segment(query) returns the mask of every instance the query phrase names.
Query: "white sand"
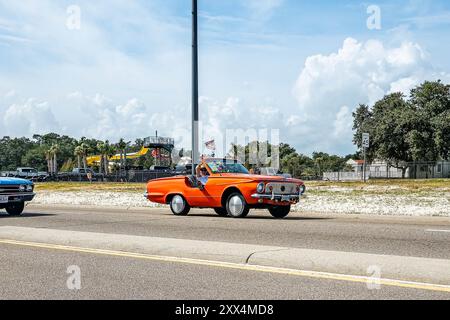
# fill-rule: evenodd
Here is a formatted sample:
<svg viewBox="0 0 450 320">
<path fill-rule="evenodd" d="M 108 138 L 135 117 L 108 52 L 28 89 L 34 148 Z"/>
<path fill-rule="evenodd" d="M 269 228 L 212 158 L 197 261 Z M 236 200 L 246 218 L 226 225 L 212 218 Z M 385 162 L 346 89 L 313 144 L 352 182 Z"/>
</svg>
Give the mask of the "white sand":
<svg viewBox="0 0 450 320">
<path fill-rule="evenodd" d="M 413 193 L 377 192 L 353 193 L 351 188 L 312 188 L 310 193 L 302 199 L 300 204 L 292 209 L 298 212 L 309 212 L 355 214 L 393 215 L 412 216 L 450 216 L 450 192 L 444 191 Z M 143 207 L 160 207 L 160 205 L 151 203 L 144 198 L 143 193 L 100 191 L 82 192 L 84 191 L 64 192 L 40 191 L 33 202 L 37 204 L 55 205 L 113 206 L 130 208 Z M 372 191 L 388 191 L 386 188 Z"/>
</svg>

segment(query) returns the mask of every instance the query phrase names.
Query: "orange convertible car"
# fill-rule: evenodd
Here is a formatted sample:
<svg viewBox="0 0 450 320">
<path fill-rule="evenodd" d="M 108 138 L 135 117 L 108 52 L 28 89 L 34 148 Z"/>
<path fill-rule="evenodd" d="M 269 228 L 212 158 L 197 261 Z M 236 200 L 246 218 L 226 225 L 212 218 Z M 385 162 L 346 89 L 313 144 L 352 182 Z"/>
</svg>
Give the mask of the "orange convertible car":
<svg viewBox="0 0 450 320">
<path fill-rule="evenodd" d="M 209 159 L 203 161 L 200 166 L 203 170 L 202 177 L 186 176 L 179 176 L 148 181 L 145 197 L 150 201 L 162 204 L 169 204 L 173 214 L 182 216 L 188 214 L 191 208 L 212 208 L 221 216 L 229 216 L 237 218 L 246 217 L 252 208 L 267 209 L 274 218 L 285 218 L 291 210 L 291 205 L 299 202 L 300 198 L 306 189 L 304 183 L 300 180 L 274 176 L 251 175 L 245 167 L 237 161 L 221 159 Z"/>
</svg>

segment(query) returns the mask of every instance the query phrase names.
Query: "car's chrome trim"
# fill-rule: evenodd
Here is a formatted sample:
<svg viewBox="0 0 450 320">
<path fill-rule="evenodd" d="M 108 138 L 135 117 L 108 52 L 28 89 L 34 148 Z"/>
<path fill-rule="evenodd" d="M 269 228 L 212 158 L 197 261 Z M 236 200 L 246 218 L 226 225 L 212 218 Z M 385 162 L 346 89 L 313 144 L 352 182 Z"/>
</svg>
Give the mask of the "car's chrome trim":
<svg viewBox="0 0 450 320">
<path fill-rule="evenodd" d="M 284 199 L 288 198 L 289 200 L 287 201 L 299 201 L 301 197 L 301 195 L 297 194 L 293 195 L 275 194 L 254 194 L 250 197 L 257 199 L 261 199 L 270 200 L 275 201 L 273 200 L 281 201 Z"/>
<path fill-rule="evenodd" d="M 16 197 L 21 196 L 34 196 L 37 194 L 35 193 L 14 193 L 10 194 L 0 194 L 2 196 Z"/>
</svg>

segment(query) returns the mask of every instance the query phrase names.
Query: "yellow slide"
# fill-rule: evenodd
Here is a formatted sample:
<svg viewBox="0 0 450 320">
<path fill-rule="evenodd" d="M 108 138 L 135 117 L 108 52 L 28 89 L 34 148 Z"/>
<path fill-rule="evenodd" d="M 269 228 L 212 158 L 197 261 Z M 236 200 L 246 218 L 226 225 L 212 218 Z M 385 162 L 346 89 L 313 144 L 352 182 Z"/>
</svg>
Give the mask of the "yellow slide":
<svg viewBox="0 0 450 320">
<path fill-rule="evenodd" d="M 126 158 L 127 159 L 135 159 L 144 156 L 149 152 L 149 148 L 142 147 L 142 148 L 139 152 L 131 153 L 127 153 Z M 87 164 L 88 166 L 92 166 L 94 164 L 99 164 L 101 159 L 101 155 L 94 155 L 96 156 L 91 156 L 87 157 Z M 120 161 L 120 154 L 117 154 L 109 158 L 109 161 Z"/>
</svg>

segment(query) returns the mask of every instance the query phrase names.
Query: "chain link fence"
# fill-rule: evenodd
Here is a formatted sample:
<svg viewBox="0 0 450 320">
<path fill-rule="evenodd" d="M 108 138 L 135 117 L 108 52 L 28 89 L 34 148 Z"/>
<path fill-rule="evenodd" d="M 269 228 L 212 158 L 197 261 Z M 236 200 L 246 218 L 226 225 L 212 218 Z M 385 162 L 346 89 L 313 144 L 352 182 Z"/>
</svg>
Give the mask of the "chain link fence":
<svg viewBox="0 0 450 320">
<path fill-rule="evenodd" d="M 145 183 L 151 180 L 169 177 L 177 175 L 171 171 L 162 171 L 140 170 L 130 170 L 126 172 L 117 172 L 109 175 L 95 173 L 93 174 L 84 174 L 62 173 L 57 174 L 48 176 L 46 179 L 38 181 L 41 182 L 120 182 L 141 183 Z"/>
<path fill-rule="evenodd" d="M 380 162 L 367 165 L 366 172 L 366 179 L 403 179 L 401 178 L 409 179 L 445 179 L 450 178 L 450 161 L 439 161 L 437 162 L 413 162 L 402 165 L 403 169 L 390 166 L 385 163 Z M 360 167 L 355 167 L 354 171 L 325 172 L 323 175 L 323 180 L 330 181 L 356 181 L 364 179 L 363 169 L 361 165 Z"/>
</svg>

